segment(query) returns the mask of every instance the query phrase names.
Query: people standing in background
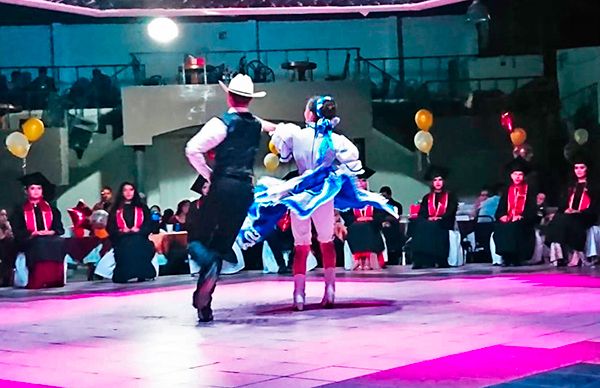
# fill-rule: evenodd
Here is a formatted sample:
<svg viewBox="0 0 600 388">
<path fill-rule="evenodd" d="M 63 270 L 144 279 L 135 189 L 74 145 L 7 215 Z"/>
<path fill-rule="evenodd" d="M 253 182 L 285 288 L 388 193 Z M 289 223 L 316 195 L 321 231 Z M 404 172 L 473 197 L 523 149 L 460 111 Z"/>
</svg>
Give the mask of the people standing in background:
<svg viewBox="0 0 600 388">
<path fill-rule="evenodd" d="M 99 210 L 110 211 L 112 205 L 112 201 L 113 193 L 111 187 L 107 186 L 105 186 L 101 189 L 100 196 L 100 201 L 96 203 L 93 207 L 93 211 Z"/>
<path fill-rule="evenodd" d="M 400 221 L 387 213 L 377 209 L 376 212 L 382 220 L 381 226 L 381 230 L 385 238 L 388 254 L 388 264 L 398 264 L 406 238 L 401 228 Z M 400 216 L 403 212 L 403 206 L 392 198 L 392 189 L 388 186 L 382 186 L 379 191 L 382 196 L 388 200 L 388 204 L 394 207 L 394 208 Z"/>
</svg>

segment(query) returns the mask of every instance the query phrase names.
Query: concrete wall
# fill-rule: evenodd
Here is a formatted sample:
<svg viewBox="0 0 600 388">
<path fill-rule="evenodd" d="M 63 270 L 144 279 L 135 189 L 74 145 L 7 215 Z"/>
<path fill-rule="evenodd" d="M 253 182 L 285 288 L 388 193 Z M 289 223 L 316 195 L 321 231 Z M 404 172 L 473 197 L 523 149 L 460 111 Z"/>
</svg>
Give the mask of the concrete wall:
<svg viewBox="0 0 600 388">
<path fill-rule="evenodd" d="M 580 90 L 595 84 L 600 84 L 600 47 L 585 47 L 581 48 L 559 50 L 557 53 L 559 90 L 564 109 L 571 114 L 586 100 L 583 94 L 573 97 L 568 98 Z M 596 93 L 600 94 L 600 88 L 596 85 Z M 600 98 L 598 98 L 599 103 L 598 110 L 600 113 Z M 600 122 L 600 116 L 597 121 Z"/>
<path fill-rule="evenodd" d="M 225 94 L 218 85 L 169 85 L 154 87 L 131 87 L 123 89 L 124 141 L 126 145 L 152 145 L 152 137 L 185 127 L 201 125 L 214 116 L 221 116 L 226 109 Z M 342 120 L 340 126 L 350 137 L 357 137 L 372 126 L 371 100 L 369 84 L 364 82 L 350 82 L 287 82 L 257 85 L 256 87 L 267 91 L 267 97 L 253 101 L 251 108 L 253 113 L 267 120 L 300 122 L 304 121 L 302 114 L 307 99 L 316 94 L 332 94 L 338 103 L 338 112 Z"/>
</svg>

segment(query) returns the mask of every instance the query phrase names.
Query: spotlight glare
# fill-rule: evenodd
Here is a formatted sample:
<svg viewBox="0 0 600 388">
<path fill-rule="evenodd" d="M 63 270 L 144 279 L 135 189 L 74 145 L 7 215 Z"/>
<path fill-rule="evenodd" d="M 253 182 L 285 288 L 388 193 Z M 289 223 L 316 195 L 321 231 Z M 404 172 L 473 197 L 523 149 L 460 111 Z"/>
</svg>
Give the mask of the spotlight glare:
<svg viewBox="0 0 600 388">
<path fill-rule="evenodd" d="M 168 18 L 162 17 L 153 19 L 148 25 L 147 28 L 148 35 L 154 40 L 160 43 L 168 43 L 172 41 L 179 36 L 179 29 L 176 23 L 172 20 Z"/>
</svg>

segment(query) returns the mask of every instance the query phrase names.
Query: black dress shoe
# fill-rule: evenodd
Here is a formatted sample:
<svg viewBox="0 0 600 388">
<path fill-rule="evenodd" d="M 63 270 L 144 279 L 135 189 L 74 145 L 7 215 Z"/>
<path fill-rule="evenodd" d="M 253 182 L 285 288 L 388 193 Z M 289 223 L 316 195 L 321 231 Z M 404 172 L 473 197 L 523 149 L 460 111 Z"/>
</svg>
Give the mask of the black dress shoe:
<svg viewBox="0 0 600 388">
<path fill-rule="evenodd" d="M 278 274 L 284 275 L 285 274 L 290 274 L 292 272 L 291 269 L 288 268 L 284 266 L 278 268 Z"/>
<path fill-rule="evenodd" d="M 213 321 L 214 319 L 213 313 L 211 307 L 207 306 L 197 311 L 199 312 L 198 313 L 198 321 L 203 323 L 207 323 Z"/>
</svg>

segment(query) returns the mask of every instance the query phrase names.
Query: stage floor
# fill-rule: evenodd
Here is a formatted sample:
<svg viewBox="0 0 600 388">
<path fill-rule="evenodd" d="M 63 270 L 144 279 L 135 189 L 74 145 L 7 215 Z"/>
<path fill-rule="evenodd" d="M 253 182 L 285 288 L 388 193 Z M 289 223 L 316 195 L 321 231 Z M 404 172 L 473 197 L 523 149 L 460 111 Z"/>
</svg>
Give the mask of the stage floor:
<svg viewBox="0 0 600 388">
<path fill-rule="evenodd" d="M 69 387 L 226 387 L 249 386 L 261 387 L 366 386 L 397 387 L 480 387 L 504 383 L 514 387 L 553 386 L 600 386 L 600 318 L 600 277 L 597 269 L 550 269 L 542 266 L 501 269 L 485 265 L 469 265 L 463 268 L 433 271 L 413 271 L 398 267 L 383 271 L 358 274 L 340 273 L 336 308 L 327 311 L 317 307 L 324 289 L 319 273 L 310 274 L 307 286 L 308 310 L 294 313 L 290 306 L 292 287 L 291 277 L 247 272 L 223 279 L 214 295 L 215 323 L 198 325 L 190 299 L 195 280 L 188 276 L 164 277 L 152 282 L 117 286 L 109 282 L 75 282 L 62 289 L 35 291 L 0 289 L 0 386 L 28 387 L 37 385 Z"/>
</svg>

